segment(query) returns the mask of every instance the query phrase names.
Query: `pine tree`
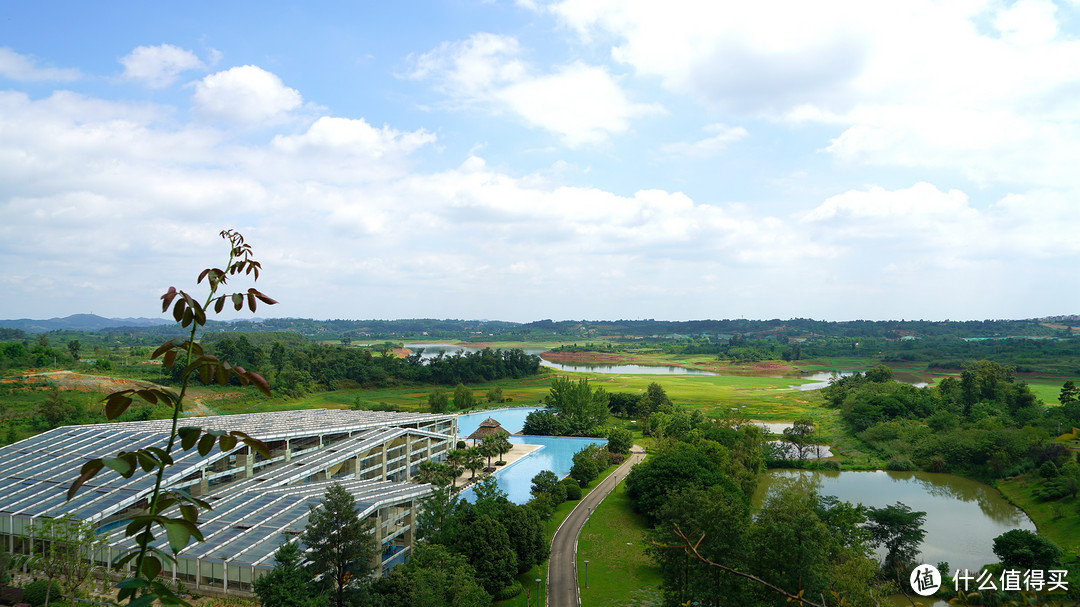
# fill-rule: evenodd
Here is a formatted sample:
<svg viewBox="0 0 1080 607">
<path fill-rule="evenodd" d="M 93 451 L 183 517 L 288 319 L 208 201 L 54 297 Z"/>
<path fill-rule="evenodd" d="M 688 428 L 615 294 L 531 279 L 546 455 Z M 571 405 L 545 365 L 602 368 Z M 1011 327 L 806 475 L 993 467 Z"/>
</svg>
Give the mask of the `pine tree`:
<svg viewBox="0 0 1080 607">
<path fill-rule="evenodd" d="M 361 580 L 370 576 L 374 569 L 375 547 L 370 522 L 360 519 L 354 498 L 347 490 L 336 482 L 328 490 L 320 507 L 310 506 L 309 518 L 302 540 L 309 548 L 308 558 L 311 562 L 312 573 L 316 575 L 322 574 L 331 584 L 337 607 L 344 607 L 346 590 L 352 580 Z"/>
</svg>

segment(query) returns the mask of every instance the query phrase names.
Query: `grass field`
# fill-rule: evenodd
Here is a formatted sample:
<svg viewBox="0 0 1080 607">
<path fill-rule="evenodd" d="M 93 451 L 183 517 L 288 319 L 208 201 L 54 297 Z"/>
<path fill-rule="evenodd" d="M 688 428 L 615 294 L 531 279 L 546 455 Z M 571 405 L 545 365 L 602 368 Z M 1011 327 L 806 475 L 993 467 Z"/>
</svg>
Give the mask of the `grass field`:
<svg viewBox="0 0 1080 607">
<path fill-rule="evenodd" d="M 1080 553 L 1080 516 L 1076 515 L 1080 507 L 1080 497 L 1055 501 L 1040 501 L 1034 498 L 1032 493 L 1037 484 L 1037 477 L 1031 473 L 1012 478 L 998 481 L 995 486 L 1008 500 L 1025 511 L 1035 524 L 1039 533 L 1056 543 L 1069 555 L 1065 560 L 1075 560 Z"/>
<path fill-rule="evenodd" d="M 620 607 L 625 606 L 644 607 L 660 604 L 659 584 L 661 580 L 659 571 L 645 553 L 645 523 L 643 517 L 632 512 L 630 501 L 625 492 L 625 483 L 620 483 L 597 509 L 579 537 L 577 561 L 581 601 L 582 605 L 601 607 Z M 588 587 L 585 586 L 585 560 L 589 560 L 588 571 Z"/>
</svg>

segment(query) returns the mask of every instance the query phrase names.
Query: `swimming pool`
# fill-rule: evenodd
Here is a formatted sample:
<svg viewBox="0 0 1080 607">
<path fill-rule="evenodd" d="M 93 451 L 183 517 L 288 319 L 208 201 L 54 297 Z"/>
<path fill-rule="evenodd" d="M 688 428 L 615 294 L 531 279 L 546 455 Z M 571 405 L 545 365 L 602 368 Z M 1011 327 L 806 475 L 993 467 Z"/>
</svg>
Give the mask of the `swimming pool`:
<svg viewBox="0 0 1080 607">
<path fill-rule="evenodd" d="M 495 477 L 500 488 L 507 493 L 509 500 L 517 504 L 525 504 L 531 497 L 530 492 L 531 480 L 539 471 L 550 470 L 561 478 L 570 473 L 573 455 L 587 445 L 607 443 L 605 438 L 587 438 L 513 435 L 509 440 L 515 444 L 542 445 L 538 449 L 496 472 Z M 526 415 L 539 407 L 490 410 L 459 416 L 459 437 L 466 437 L 475 430 L 483 420 L 489 417 L 495 419 L 510 432 L 520 431 Z M 463 498 L 472 501 L 474 497 L 471 488 L 461 493 Z"/>
</svg>

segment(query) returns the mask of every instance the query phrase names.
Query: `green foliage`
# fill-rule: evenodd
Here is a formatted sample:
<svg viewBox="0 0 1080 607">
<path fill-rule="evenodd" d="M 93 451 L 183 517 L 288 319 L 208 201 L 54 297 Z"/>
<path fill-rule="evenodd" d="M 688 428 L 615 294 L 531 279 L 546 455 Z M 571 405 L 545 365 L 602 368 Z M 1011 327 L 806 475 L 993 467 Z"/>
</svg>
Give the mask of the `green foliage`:
<svg viewBox="0 0 1080 607">
<path fill-rule="evenodd" d="M 899 502 L 894 505 L 877 508 L 867 508 L 867 529 L 872 543 L 876 546 L 884 546 L 887 551 L 883 567 L 888 572 L 899 572 L 909 568 L 918 554 L 919 546 L 925 536 L 925 531 L 922 527 L 925 521 L 926 513 L 912 510 L 904 504 Z"/>
<path fill-rule="evenodd" d="M 23 602 L 34 607 L 45 605 L 49 597 L 56 597 L 60 596 L 61 590 L 57 584 L 46 580 L 38 580 L 29 584 L 23 591 Z"/>
<path fill-rule="evenodd" d="M 374 581 L 372 589 L 373 597 L 372 604 L 381 607 L 485 607 L 491 604 L 492 596 L 477 583 L 475 570 L 464 556 L 438 544 L 420 543 L 415 546 L 412 556 L 405 564 L 394 568 L 386 578 Z"/>
<path fill-rule="evenodd" d="M 581 487 L 586 487 L 600 475 L 598 474 L 609 466 L 608 453 L 605 447 L 598 445 L 590 445 L 583 448 L 573 455 L 573 464 L 570 471 L 570 477 L 577 481 Z"/>
<path fill-rule="evenodd" d="M 297 542 L 286 540 L 275 553 L 275 568 L 255 580 L 253 587 L 262 607 L 316 607 L 326 604 L 327 596 L 311 583 L 311 576 L 306 573 L 300 565 L 301 556 Z"/>
<path fill-rule="evenodd" d="M 580 484 L 574 478 L 566 478 L 559 482 L 565 489 L 566 497 L 566 501 L 576 501 L 581 499 L 583 493 Z"/>
<path fill-rule="evenodd" d="M 474 396 L 472 391 L 461 383 L 460 383 L 454 388 L 453 399 L 453 405 L 456 410 L 468 410 L 473 408 L 475 404 Z"/>
<path fill-rule="evenodd" d="M 535 475 L 532 479 L 530 489 L 531 493 L 551 493 L 553 487 L 559 483 L 558 477 L 551 470 L 543 470 Z"/>
<path fill-rule="evenodd" d="M 581 436 L 594 436 L 599 431 L 599 427 L 606 421 L 608 413 L 608 393 L 602 388 L 592 389 L 587 378 L 576 381 L 560 376 L 553 381 L 549 393 L 546 398 L 546 405 L 554 415 L 546 415 L 542 423 L 538 421 L 541 417 L 531 413 L 529 418 L 534 418 L 532 422 L 527 418 L 524 433 L 533 435 L 535 430 L 560 431 L 558 435 Z"/>
<path fill-rule="evenodd" d="M 704 488 L 709 486 L 732 483 L 705 451 L 696 448 L 692 445 L 681 442 L 660 453 L 653 455 L 632 468 L 626 479 L 627 492 L 634 504 L 635 510 L 645 515 L 654 524 L 657 516 L 667 499 L 668 494 L 686 487 Z"/>
<path fill-rule="evenodd" d="M 749 503 L 745 496 L 732 484 L 705 487 L 684 487 L 674 492 L 657 512 L 656 523 L 647 536 L 652 543 L 645 549 L 660 568 L 663 579 L 661 587 L 665 605 L 696 604 L 748 604 L 746 585 L 737 578 L 709 567 L 682 550 L 665 547 L 682 545 L 682 540 L 675 534 L 676 528 L 693 542 L 702 541 L 697 547 L 702 557 L 739 569 L 745 569 L 747 555 L 747 535 L 750 523 Z"/>
<path fill-rule="evenodd" d="M 502 388 L 498 386 L 489 389 L 486 394 L 486 400 L 491 403 L 501 403 L 505 401 L 504 396 L 503 398 Z"/>
<path fill-rule="evenodd" d="M 623 428 L 613 428 L 608 431 L 608 439 L 607 448 L 611 453 L 628 454 L 633 444 L 633 435 L 630 430 Z"/>
<path fill-rule="evenodd" d="M 1060 564 L 1062 556 L 1062 550 L 1051 541 L 1027 530 L 1015 529 L 1004 533 L 994 538 L 993 545 L 994 553 L 1005 567 L 1024 569 L 1048 569 L 1057 568 Z"/>
<path fill-rule="evenodd" d="M 529 413 L 526 417 L 523 427 L 522 433 L 528 435 L 553 436 L 560 436 L 566 434 L 566 423 L 550 409 L 539 409 Z"/>
<path fill-rule="evenodd" d="M 448 546 L 465 557 L 475 567 L 477 582 L 490 594 L 494 594 L 510 584 L 517 572 L 517 556 L 512 548 L 506 526 L 488 514 L 475 515 L 470 508 L 462 530 Z"/>
<path fill-rule="evenodd" d="M 309 571 L 312 575 L 323 575 L 328 582 L 337 607 L 344 607 L 346 593 L 350 579 L 365 579 L 373 570 L 373 561 L 376 551 L 371 521 L 360 519 L 353 496 L 338 483 L 334 483 L 328 489 L 320 506 L 311 505 L 307 523 L 301 539 L 308 548 L 307 558 L 310 562 Z"/>
<path fill-rule="evenodd" d="M 763 579 L 791 593 L 802 591 L 808 596 L 817 596 L 825 592 L 828 582 L 828 559 L 831 537 L 829 526 L 817 515 L 817 495 L 794 488 L 786 488 L 769 496 L 763 504 L 749 533 L 751 570 Z M 787 603 L 780 595 L 764 593 L 756 587 L 760 600 L 782 605 Z"/>
<path fill-rule="evenodd" d="M 522 585 L 518 580 L 513 580 L 513 583 L 499 591 L 493 598 L 497 601 L 503 601 L 508 600 L 520 595 L 523 591 Z"/>
</svg>

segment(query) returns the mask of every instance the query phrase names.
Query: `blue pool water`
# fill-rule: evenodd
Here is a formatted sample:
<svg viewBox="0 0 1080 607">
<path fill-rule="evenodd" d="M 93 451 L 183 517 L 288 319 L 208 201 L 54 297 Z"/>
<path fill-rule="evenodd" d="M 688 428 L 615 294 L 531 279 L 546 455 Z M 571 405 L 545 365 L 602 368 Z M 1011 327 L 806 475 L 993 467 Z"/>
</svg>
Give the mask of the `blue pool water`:
<svg viewBox="0 0 1080 607">
<path fill-rule="evenodd" d="M 550 470 L 561 478 L 568 474 L 572 465 L 572 456 L 583 447 L 593 444 L 606 444 L 606 439 L 515 435 L 510 438 L 511 443 L 519 444 L 542 445 L 537 450 L 496 472 L 495 477 L 500 488 L 507 493 L 509 500 L 518 504 L 524 504 L 531 498 L 530 491 L 531 480 L 539 471 Z M 478 413 L 459 415 L 459 437 L 465 437 L 472 433 L 485 418 L 493 417 L 509 432 L 520 432 L 526 415 L 538 407 L 482 411 Z M 473 497 L 472 490 L 462 491 L 462 498 L 472 501 Z"/>
</svg>

